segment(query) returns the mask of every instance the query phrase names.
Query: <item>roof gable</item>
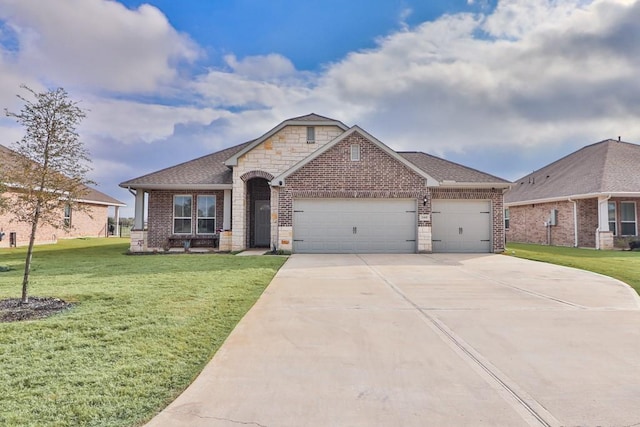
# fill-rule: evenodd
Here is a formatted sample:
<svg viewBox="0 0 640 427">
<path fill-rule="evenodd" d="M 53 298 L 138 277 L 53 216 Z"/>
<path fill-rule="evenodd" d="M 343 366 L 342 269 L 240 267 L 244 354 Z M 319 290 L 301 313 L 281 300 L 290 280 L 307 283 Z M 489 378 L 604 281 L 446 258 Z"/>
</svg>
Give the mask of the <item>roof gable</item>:
<svg viewBox="0 0 640 427">
<path fill-rule="evenodd" d="M 228 158 L 224 163 L 228 166 L 237 166 L 239 157 L 250 151 L 257 146 L 287 126 L 336 126 L 345 131 L 349 128 L 342 122 L 312 113 L 307 115 L 292 118 L 284 121 L 257 139 L 252 141 L 245 147 Z"/>
<path fill-rule="evenodd" d="M 299 162 L 286 171 L 276 177 L 272 181 L 272 185 L 282 186 L 286 178 L 306 165 L 351 135 L 356 132 L 381 149 L 390 156 L 408 168 L 424 178 L 427 182 L 427 186 L 438 186 L 439 182 L 426 172 L 409 161 L 361 128 L 357 125 L 352 127 Z"/>
<path fill-rule="evenodd" d="M 585 197 L 589 196 L 593 197 L 599 194 L 613 194 L 640 193 L 640 171 L 637 167 L 640 163 L 640 145 L 608 139 L 597 143 L 586 146 L 517 180 L 512 188 L 505 196 L 505 202 L 513 204 L 526 202 Z"/>
</svg>

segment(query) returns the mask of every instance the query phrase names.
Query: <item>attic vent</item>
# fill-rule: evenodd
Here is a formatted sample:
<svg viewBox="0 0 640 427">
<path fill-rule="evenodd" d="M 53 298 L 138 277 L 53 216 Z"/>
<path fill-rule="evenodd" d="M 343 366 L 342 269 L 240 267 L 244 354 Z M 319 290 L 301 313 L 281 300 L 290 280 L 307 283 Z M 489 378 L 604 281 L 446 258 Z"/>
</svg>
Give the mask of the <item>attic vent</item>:
<svg viewBox="0 0 640 427">
<path fill-rule="evenodd" d="M 315 128 L 313 127 L 307 127 L 307 142 L 308 144 L 312 144 L 315 143 Z"/>
</svg>

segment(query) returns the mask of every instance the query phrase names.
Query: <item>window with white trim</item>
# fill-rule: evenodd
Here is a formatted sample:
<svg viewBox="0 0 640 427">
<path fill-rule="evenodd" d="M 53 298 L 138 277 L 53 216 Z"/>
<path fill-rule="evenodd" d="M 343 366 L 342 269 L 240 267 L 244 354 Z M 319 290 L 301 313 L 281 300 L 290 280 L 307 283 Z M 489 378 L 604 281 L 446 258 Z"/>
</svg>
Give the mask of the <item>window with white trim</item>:
<svg viewBox="0 0 640 427">
<path fill-rule="evenodd" d="M 620 235 L 625 236 L 637 236 L 636 211 L 636 202 L 620 202 Z"/>
<path fill-rule="evenodd" d="M 72 209 L 70 204 L 66 204 L 64 208 L 64 226 L 67 227 L 71 227 Z"/>
<path fill-rule="evenodd" d="M 617 237 L 617 229 L 616 224 L 617 226 L 616 215 L 616 203 L 614 202 L 608 202 L 608 217 L 609 231 L 611 231 L 615 237 L 616 235 Z"/>
<path fill-rule="evenodd" d="M 174 203 L 173 234 L 192 234 L 192 195 L 174 195 Z"/>
<path fill-rule="evenodd" d="M 504 215 L 505 229 L 509 229 L 510 213 L 508 208 L 507 208 L 505 209 L 504 210 Z"/>
<path fill-rule="evenodd" d="M 216 198 L 212 195 L 197 195 L 197 234 L 214 234 L 216 229 Z"/>
<path fill-rule="evenodd" d="M 350 148 L 350 155 L 351 161 L 360 161 L 360 145 L 358 144 L 352 144 Z"/>
<path fill-rule="evenodd" d="M 315 127 L 308 127 L 306 128 L 307 134 L 307 143 L 312 144 L 310 143 L 315 143 Z"/>
</svg>

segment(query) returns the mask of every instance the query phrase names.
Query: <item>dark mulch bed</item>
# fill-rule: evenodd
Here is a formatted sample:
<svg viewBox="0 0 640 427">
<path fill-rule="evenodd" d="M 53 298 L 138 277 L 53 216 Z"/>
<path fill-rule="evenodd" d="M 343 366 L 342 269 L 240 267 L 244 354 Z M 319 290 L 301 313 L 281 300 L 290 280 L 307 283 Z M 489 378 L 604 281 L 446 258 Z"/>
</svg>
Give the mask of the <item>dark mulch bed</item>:
<svg viewBox="0 0 640 427">
<path fill-rule="evenodd" d="M 46 297 L 29 297 L 29 304 L 21 304 L 21 298 L 15 298 L 0 300 L 0 322 L 13 322 L 27 320 L 42 319 L 70 308 L 74 305 L 58 298 Z"/>
</svg>

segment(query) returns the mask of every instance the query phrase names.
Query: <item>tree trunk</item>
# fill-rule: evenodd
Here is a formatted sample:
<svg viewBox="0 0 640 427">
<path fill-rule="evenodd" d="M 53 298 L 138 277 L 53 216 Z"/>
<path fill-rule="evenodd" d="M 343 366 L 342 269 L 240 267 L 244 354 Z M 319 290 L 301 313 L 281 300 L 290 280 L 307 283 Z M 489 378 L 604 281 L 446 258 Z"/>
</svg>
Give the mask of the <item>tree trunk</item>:
<svg viewBox="0 0 640 427">
<path fill-rule="evenodd" d="M 28 293 L 28 289 L 30 272 L 33 250 L 40 213 L 40 208 L 41 207 L 37 206 L 35 215 L 32 224 L 31 231 L 27 253 L 25 262 L 25 266 L 23 279 L 22 286 L 22 293 L 21 304 L 29 304 Z"/>
</svg>

